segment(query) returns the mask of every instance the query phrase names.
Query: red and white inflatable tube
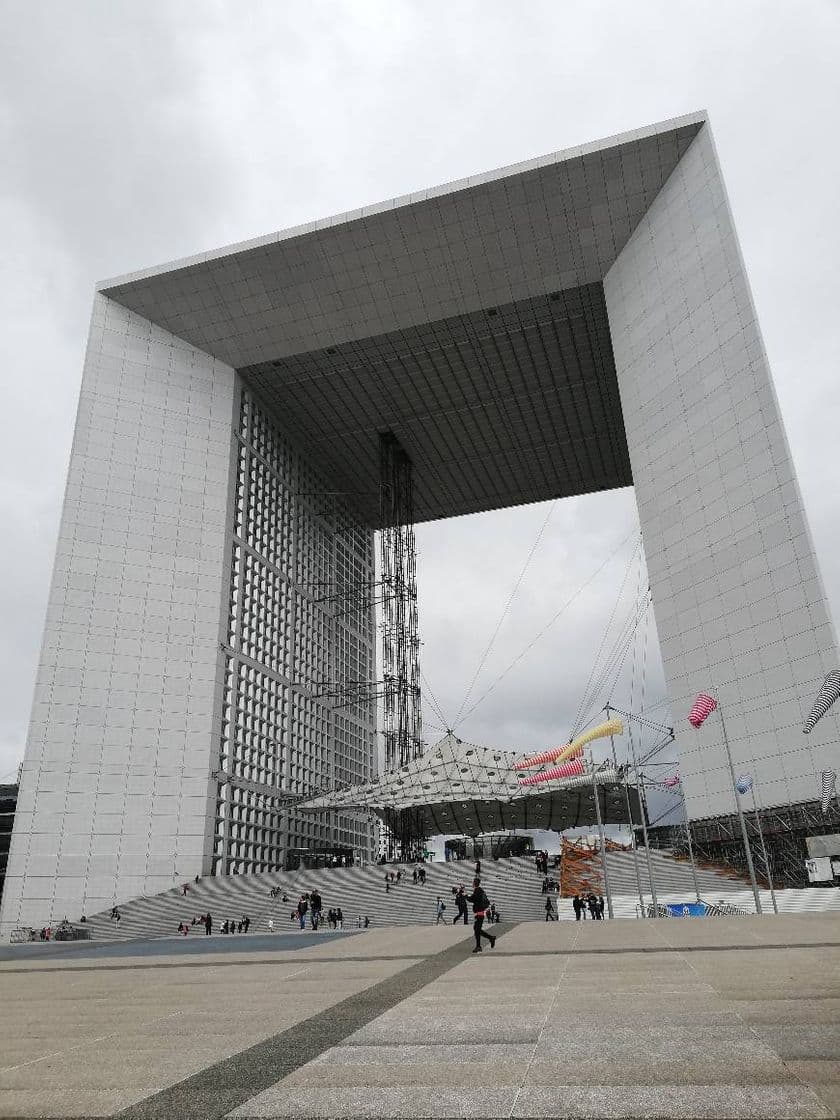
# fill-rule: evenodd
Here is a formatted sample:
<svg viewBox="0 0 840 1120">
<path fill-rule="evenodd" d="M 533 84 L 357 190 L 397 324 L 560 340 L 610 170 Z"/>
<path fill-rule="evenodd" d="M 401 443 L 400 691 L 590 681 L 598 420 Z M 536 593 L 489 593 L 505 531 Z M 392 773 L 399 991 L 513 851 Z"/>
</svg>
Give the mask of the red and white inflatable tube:
<svg viewBox="0 0 840 1120">
<path fill-rule="evenodd" d="M 519 778 L 519 784 L 523 786 L 536 785 L 551 780 L 567 778 L 584 775 L 585 771 L 583 761 L 580 757 L 560 766 L 523 778 Z"/>
</svg>

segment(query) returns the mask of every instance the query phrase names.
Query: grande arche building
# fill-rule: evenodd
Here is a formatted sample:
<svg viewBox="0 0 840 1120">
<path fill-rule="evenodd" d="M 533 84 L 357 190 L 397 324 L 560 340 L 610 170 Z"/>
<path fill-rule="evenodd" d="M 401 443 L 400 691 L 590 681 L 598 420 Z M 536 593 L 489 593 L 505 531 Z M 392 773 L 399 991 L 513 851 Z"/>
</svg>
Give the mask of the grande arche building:
<svg viewBox="0 0 840 1120">
<path fill-rule="evenodd" d="M 731 783 L 717 719 L 694 733 L 682 718 L 699 690 L 715 691 L 723 703 L 736 767 L 757 776 L 766 805 L 813 800 L 840 738 L 832 712 L 803 740 L 800 725 L 824 673 L 838 664 L 836 643 L 708 120 L 699 113 L 99 284 L 95 299 L 2 912 L 3 928 L 96 910 L 201 874 L 276 868 L 285 848 L 338 844 L 369 851 L 373 831 L 364 818 L 279 810 L 214 776 L 219 771 L 298 792 L 367 781 L 376 771 L 375 716 L 370 703 L 338 707 L 323 695 L 323 681 L 375 676 L 373 607 L 323 595 L 323 588 L 372 577 L 380 434 L 393 432 L 413 464 L 417 521 L 632 485 L 636 496 L 688 809 L 693 820 L 733 811 Z"/>
</svg>

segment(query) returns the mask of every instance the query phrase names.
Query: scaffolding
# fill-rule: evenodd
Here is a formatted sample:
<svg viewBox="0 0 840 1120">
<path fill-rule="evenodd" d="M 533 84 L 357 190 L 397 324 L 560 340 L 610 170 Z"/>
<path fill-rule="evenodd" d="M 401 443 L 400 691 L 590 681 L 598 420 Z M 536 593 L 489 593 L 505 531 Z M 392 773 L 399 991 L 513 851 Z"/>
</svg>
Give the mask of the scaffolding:
<svg viewBox="0 0 840 1120">
<path fill-rule="evenodd" d="M 382 671 L 381 693 L 383 708 L 384 767 L 386 772 L 395 771 L 423 754 L 421 707 L 413 489 L 411 460 L 393 433 L 380 433 L 380 598 L 382 626 Z M 403 815 L 387 829 L 386 846 L 391 857 L 414 858 L 426 839 L 418 832 L 417 821 L 410 815 Z"/>
<path fill-rule="evenodd" d="M 840 832 L 840 807 L 835 799 L 823 814 L 818 800 L 794 804 L 762 808 L 760 814 L 760 831 L 753 814 L 745 814 L 745 821 L 756 864 L 756 872 L 762 886 L 767 886 L 771 877 L 775 888 L 797 888 L 810 886 L 805 865 L 808 855 L 806 837 Z M 699 862 L 728 866 L 740 874 L 746 874 L 746 861 L 738 817 L 734 813 L 710 818 L 691 820 L 690 824 L 695 856 Z M 650 846 L 656 848 L 669 848 L 679 853 L 685 845 L 685 829 L 683 824 L 657 826 L 648 829 Z M 763 834 L 769 868 L 765 864 L 760 840 Z"/>
<path fill-rule="evenodd" d="M 380 507 L 381 527 L 380 540 L 383 655 L 383 730 L 385 746 L 385 771 L 393 771 L 422 755 L 419 650 L 412 472 L 412 462 L 392 432 L 380 433 Z"/>
</svg>

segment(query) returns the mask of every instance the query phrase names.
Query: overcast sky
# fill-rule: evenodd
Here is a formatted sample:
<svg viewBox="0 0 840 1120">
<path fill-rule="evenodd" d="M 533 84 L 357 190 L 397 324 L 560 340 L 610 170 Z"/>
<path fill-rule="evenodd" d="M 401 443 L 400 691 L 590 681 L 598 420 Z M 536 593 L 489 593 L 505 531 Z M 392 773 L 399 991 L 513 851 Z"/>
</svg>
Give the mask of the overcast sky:
<svg viewBox="0 0 840 1120">
<path fill-rule="evenodd" d="M 0 0 L 0 226 L 0 338 L 2 379 L 0 501 L 4 529 L 0 693 L 0 778 L 22 758 L 94 286 L 98 280 L 702 108 L 709 110 L 786 424 L 836 619 L 840 599 L 837 453 L 840 377 L 837 111 L 840 104 L 840 4 L 836 0 L 583 3 L 493 0 L 268 3 L 177 0 Z M 539 747 L 566 737 L 624 575 L 628 573 L 619 621 L 635 595 L 638 568 L 631 565 L 637 512 L 631 490 L 557 502 L 465 712 L 616 549 L 614 557 L 536 644 L 457 728 L 462 737 L 508 747 Z M 428 738 L 437 737 L 433 723 L 451 724 L 550 507 L 534 506 L 420 527 L 423 667 L 443 716 L 427 712 Z M 662 698 L 661 664 L 651 629 L 645 679 L 648 705 Z M 630 657 L 613 700 L 629 701 Z M 635 703 L 642 683 L 640 638 Z"/>
</svg>

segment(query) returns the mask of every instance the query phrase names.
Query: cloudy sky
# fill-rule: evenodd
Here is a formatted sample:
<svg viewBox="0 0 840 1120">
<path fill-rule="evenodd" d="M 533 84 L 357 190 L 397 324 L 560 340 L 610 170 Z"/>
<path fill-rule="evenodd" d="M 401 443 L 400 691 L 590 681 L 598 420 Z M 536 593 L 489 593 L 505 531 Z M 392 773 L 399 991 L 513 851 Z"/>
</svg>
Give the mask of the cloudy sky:
<svg viewBox="0 0 840 1120">
<path fill-rule="evenodd" d="M 476 0 L 358 0 L 294 3 L 221 0 L 0 0 L 0 225 L 0 338 L 2 379 L 0 501 L 4 530 L 0 694 L 0 778 L 22 757 L 94 285 L 97 280 L 702 108 L 709 110 L 791 443 L 835 615 L 840 605 L 840 499 L 836 453 L 840 387 L 836 116 L 840 98 L 840 4 L 835 0 L 742 0 L 599 2 Z M 623 621 L 638 587 L 633 492 L 623 491 L 420 527 L 423 668 L 441 713 L 427 711 L 428 738 L 466 712 L 457 730 L 465 738 L 508 746 L 538 746 L 563 738 L 573 725 L 594 659 L 626 574 L 615 622 Z M 647 671 L 642 675 L 643 638 L 638 639 L 635 703 L 656 704 L 663 691 L 654 631 L 648 630 Z M 466 705 L 465 694 L 539 533 L 541 538 Z M 592 704 L 629 701 L 632 654 L 617 684 L 597 689 Z M 560 611 L 554 624 L 488 693 L 496 680 Z"/>
</svg>

